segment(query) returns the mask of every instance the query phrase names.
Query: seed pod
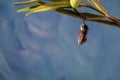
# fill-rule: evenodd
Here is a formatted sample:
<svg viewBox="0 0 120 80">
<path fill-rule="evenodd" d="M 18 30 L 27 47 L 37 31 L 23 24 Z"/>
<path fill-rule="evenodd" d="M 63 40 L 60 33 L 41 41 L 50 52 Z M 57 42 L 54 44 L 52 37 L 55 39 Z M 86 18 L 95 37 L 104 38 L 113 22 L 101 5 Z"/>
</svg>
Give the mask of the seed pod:
<svg viewBox="0 0 120 80">
<path fill-rule="evenodd" d="M 87 34 L 89 29 L 87 25 L 86 24 L 82 24 L 80 27 L 80 32 L 78 34 L 78 44 L 82 44 L 81 45 L 85 43 L 87 39 Z"/>
<path fill-rule="evenodd" d="M 70 2 L 71 6 L 75 9 L 79 6 L 82 1 L 83 0 L 70 0 Z"/>
</svg>

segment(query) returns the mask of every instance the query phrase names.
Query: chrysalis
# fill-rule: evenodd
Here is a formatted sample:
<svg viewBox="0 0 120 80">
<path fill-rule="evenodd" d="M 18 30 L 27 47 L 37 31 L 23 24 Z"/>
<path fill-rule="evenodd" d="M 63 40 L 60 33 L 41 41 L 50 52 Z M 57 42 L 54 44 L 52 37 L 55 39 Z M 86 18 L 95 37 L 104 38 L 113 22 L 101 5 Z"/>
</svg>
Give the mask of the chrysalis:
<svg viewBox="0 0 120 80">
<path fill-rule="evenodd" d="M 87 34 L 89 29 L 87 25 L 85 23 L 81 25 L 80 26 L 80 31 L 78 35 L 78 44 L 82 45 L 83 44 L 86 42 L 87 38 Z"/>
</svg>

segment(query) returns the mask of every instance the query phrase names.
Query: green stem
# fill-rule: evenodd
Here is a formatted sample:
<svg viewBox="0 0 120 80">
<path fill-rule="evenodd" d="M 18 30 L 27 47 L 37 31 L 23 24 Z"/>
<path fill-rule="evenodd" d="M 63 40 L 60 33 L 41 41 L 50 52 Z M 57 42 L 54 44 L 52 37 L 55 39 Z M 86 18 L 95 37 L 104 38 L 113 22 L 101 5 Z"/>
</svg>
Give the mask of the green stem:
<svg viewBox="0 0 120 80">
<path fill-rule="evenodd" d="M 116 26 L 116 27 L 120 28 L 120 24 L 119 19 L 111 17 L 104 15 L 105 14 L 103 13 L 94 7 L 86 3 L 84 3 L 80 6 L 91 9 L 98 12 L 98 13 L 102 14 L 100 15 L 96 15 L 94 18 L 93 14 L 88 13 L 90 14 L 89 15 L 85 13 L 79 13 L 85 16 L 87 18 L 84 20 L 89 21 L 96 22 L 104 24 Z M 83 19 L 83 17 L 79 15 L 77 15 L 74 11 L 62 8 L 58 8 L 60 9 L 56 9 L 55 11 L 60 13 L 68 15 L 76 18 Z M 36 4 L 41 5 L 42 4 L 46 4 L 44 2 L 40 1 L 38 2 L 36 2 Z M 100 16 L 102 15 L 103 15 L 104 16 Z M 70 6 L 69 8 L 71 8 Z M 94 13 L 94 15 L 95 15 L 95 14 Z M 97 16 L 99 17 L 96 17 Z"/>
<path fill-rule="evenodd" d="M 99 23 L 110 25 L 112 25 L 120 28 L 120 25 L 119 25 L 112 21 L 103 19 L 95 18 L 90 18 L 86 15 L 84 13 L 80 13 L 85 16 L 86 16 L 86 21 L 98 22 Z M 72 11 L 63 9 L 57 9 L 56 11 L 60 13 L 68 15 L 76 18 L 83 19 L 83 17 L 76 14 Z M 103 17 L 104 19 L 104 16 L 100 16 Z"/>
</svg>

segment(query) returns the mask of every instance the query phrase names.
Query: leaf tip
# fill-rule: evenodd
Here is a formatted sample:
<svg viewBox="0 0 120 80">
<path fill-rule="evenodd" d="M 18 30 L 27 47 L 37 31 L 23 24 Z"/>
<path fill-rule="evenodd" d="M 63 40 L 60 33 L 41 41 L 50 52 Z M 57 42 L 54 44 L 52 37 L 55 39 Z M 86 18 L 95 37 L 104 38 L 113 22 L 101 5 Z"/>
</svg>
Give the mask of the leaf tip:
<svg viewBox="0 0 120 80">
<path fill-rule="evenodd" d="M 28 14 L 27 12 L 25 16 L 29 16 L 31 13 L 29 11 Z"/>
</svg>

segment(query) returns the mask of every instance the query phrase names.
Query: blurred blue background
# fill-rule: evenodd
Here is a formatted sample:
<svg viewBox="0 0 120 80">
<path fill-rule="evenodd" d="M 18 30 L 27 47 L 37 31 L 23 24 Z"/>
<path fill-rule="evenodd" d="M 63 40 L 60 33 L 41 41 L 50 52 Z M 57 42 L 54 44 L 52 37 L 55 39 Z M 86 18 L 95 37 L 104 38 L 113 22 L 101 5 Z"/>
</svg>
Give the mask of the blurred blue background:
<svg viewBox="0 0 120 80">
<path fill-rule="evenodd" d="M 48 12 L 36 13 L 26 17 L 24 13 L 17 13 L 16 10 L 21 7 L 15 7 L 14 8 L 13 3 L 19 0 L 0 0 L 0 80 L 120 80 L 120 29 L 116 27 L 90 22 L 86 22 L 90 29 L 89 32 L 88 36 L 88 40 L 84 45 L 80 46 L 77 43 L 77 38 L 80 24 L 82 24 L 81 20 L 65 15 L 56 12 L 50 11 Z M 114 16 L 120 18 L 120 9 L 119 11 L 120 4 L 120 0 L 110 0 L 106 0 L 102 0 L 103 5 L 104 5 L 109 12 L 110 13 Z M 26 0 L 22 0 L 20 1 L 24 1 Z"/>
</svg>

